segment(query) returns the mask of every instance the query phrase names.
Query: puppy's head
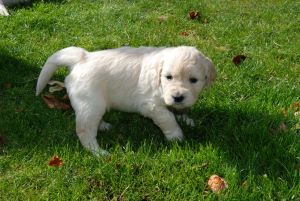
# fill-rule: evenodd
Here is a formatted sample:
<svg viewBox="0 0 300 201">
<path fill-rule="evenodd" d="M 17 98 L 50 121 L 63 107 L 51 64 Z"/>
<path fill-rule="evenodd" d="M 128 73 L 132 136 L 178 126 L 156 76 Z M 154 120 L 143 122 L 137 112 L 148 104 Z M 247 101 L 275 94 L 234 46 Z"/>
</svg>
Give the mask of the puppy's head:
<svg viewBox="0 0 300 201">
<path fill-rule="evenodd" d="M 163 98 L 166 105 L 179 109 L 191 106 L 195 103 L 197 99 L 199 94 L 205 86 L 210 86 L 216 77 L 216 72 L 211 60 L 206 57 L 194 47 L 187 47 L 184 46 L 176 48 L 170 49 L 170 51 L 166 51 L 162 59 L 163 61 L 161 65 L 160 81 L 162 92 Z"/>
</svg>

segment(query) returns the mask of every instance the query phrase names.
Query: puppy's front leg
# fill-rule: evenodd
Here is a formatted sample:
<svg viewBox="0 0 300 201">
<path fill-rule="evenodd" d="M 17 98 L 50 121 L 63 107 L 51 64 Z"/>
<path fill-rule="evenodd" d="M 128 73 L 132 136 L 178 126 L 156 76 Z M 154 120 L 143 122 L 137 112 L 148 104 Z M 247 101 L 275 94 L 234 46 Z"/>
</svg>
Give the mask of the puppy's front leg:
<svg viewBox="0 0 300 201">
<path fill-rule="evenodd" d="M 183 140 L 184 137 L 181 129 L 177 123 L 175 118 L 174 114 L 167 109 L 162 107 L 157 107 L 159 108 L 155 108 L 151 113 L 150 117 L 159 128 L 161 129 L 165 136 L 167 140 Z"/>
</svg>

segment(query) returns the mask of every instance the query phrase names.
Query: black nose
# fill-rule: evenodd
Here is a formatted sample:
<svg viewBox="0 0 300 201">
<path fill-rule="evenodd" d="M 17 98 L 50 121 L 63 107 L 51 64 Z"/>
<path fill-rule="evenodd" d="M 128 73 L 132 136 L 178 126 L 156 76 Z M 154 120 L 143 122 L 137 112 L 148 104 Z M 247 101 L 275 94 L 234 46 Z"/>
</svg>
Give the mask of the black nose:
<svg viewBox="0 0 300 201">
<path fill-rule="evenodd" d="M 173 96 L 175 102 L 178 103 L 182 102 L 184 100 L 184 96 Z"/>
</svg>

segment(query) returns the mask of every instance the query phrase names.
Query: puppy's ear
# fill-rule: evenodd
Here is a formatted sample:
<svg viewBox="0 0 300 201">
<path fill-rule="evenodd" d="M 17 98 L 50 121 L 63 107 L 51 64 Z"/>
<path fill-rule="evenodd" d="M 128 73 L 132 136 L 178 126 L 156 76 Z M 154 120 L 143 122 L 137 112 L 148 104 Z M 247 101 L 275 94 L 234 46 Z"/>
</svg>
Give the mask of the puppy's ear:
<svg viewBox="0 0 300 201">
<path fill-rule="evenodd" d="M 206 59 L 207 66 L 206 73 L 207 78 L 206 86 L 210 87 L 212 85 L 216 78 L 216 71 L 214 66 L 211 60 L 207 58 Z"/>
<path fill-rule="evenodd" d="M 161 84 L 161 76 L 163 64 L 163 63 L 162 59 L 161 61 L 159 61 L 156 67 L 157 77 L 157 86 L 159 87 Z"/>
</svg>

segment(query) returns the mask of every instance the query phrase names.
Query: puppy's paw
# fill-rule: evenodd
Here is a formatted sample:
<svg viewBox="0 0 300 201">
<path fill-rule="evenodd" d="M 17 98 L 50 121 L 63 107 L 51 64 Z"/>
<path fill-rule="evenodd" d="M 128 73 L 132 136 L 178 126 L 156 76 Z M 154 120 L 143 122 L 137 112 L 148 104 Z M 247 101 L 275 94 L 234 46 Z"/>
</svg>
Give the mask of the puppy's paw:
<svg viewBox="0 0 300 201">
<path fill-rule="evenodd" d="M 106 157 L 110 156 L 109 152 L 103 149 L 100 149 L 96 151 L 92 151 L 93 155 L 95 155 L 97 157 Z"/>
<path fill-rule="evenodd" d="M 0 4 L 0 15 L 7 16 L 9 16 L 9 14 L 6 9 L 4 5 Z"/>
<path fill-rule="evenodd" d="M 168 141 L 182 141 L 184 140 L 184 136 L 181 130 L 176 130 L 172 132 L 173 133 L 167 134 L 165 136 Z"/>
<path fill-rule="evenodd" d="M 183 122 L 187 125 L 191 127 L 195 127 L 195 123 L 193 119 L 190 118 L 185 114 L 181 115 L 176 115 L 176 117 L 178 120 Z"/>
<path fill-rule="evenodd" d="M 104 121 L 101 121 L 99 128 L 100 131 L 106 131 L 111 129 L 112 127 L 113 126 L 109 123 Z"/>
</svg>

